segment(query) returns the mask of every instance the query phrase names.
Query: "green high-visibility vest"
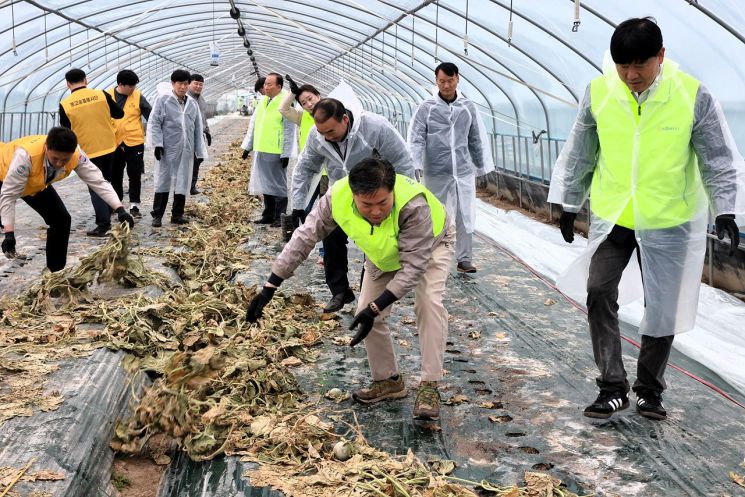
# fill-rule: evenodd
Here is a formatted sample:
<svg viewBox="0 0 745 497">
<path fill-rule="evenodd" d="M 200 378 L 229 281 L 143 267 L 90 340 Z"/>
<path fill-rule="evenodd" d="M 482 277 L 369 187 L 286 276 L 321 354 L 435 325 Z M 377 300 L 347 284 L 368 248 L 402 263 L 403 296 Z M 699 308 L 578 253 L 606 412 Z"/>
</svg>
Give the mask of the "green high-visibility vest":
<svg viewBox="0 0 745 497">
<path fill-rule="evenodd" d="M 272 154 L 281 154 L 283 150 L 283 118 L 279 111 L 279 105 L 285 94 L 284 90 L 282 92 L 270 101 L 268 96 L 265 96 L 260 100 L 256 110 L 256 116 L 254 124 L 253 150 L 260 152 Z"/>
<path fill-rule="evenodd" d="M 352 192 L 349 186 L 347 177 L 337 181 L 332 188 L 332 217 L 350 239 L 354 241 L 376 267 L 385 272 L 397 271 L 401 268 L 399 259 L 398 238 L 400 229 L 399 224 L 399 212 L 410 200 L 423 193 L 430 208 L 433 228 L 433 237 L 438 237 L 443 230 L 445 222 L 445 208 L 429 190 L 419 183 L 405 176 L 397 174 L 394 189 L 394 204 L 390 215 L 378 226 L 374 226 L 359 213 L 354 202 Z"/>
<path fill-rule="evenodd" d="M 299 128 L 299 149 L 301 152 L 304 150 L 307 139 L 310 131 L 315 124 L 314 120 L 310 113 L 306 111 L 303 111 Z"/>
<path fill-rule="evenodd" d="M 591 81 L 591 110 L 597 123 L 600 151 L 591 186 L 591 210 L 600 218 L 631 229 L 661 229 L 679 225 L 690 220 L 700 205 L 700 196 L 703 192 L 696 156 L 691 143 L 695 101 L 699 85 L 696 79 L 678 70 L 674 64 L 665 62 L 658 86 L 640 106 L 626 85 L 620 78 L 601 76 Z"/>
</svg>

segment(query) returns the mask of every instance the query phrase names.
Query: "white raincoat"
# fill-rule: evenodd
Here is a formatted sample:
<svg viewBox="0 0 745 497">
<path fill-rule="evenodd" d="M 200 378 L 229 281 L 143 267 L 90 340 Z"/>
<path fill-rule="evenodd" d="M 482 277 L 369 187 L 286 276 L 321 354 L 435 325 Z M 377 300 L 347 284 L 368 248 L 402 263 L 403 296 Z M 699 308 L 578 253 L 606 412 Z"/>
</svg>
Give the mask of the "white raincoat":
<svg viewBox="0 0 745 497">
<path fill-rule="evenodd" d="M 155 193 L 172 192 L 175 194 L 186 195 L 190 193 L 194 156 L 206 160 L 208 156 L 203 133 L 201 114 L 195 100 L 187 95 L 185 105 L 181 105 L 169 86 L 165 94 L 166 86 L 158 87 L 161 93 L 155 100 L 147 128 L 146 142 L 149 149 L 153 150 L 157 147 L 164 147 L 160 162 L 156 160 L 154 171 Z"/>
<path fill-rule="evenodd" d="M 343 160 L 332 144 L 312 128 L 308 136 L 305 147 L 299 158 L 294 170 L 292 181 L 292 209 L 304 209 L 307 204 L 308 195 L 314 177 L 319 174 L 325 164 L 331 187 L 335 181 L 347 176 L 349 170 L 361 160 L 372 157 L 375 150 L 382 159 L 388 160 L 394 167 L 397 173 L 413 178 L 415 174 L 409 151 L 404 140 L 395 128 L 384 117 L 361 110 L 357 113 L 352 112 L 353 120 L 351 128 L 348 133 L 346 154 Z"/>
<path fill-rule="evenodd" d="M 473 233 L 475 221 L 475 178 L 486 174 L 494 170 L 490 142 L 476 105 L 458 92 L 455 102 L 448 104 L 436 93 L 418 107 L 411 120 L 408 135 L 408 142 L 415 168 L 423 173 L 423 183 L 445 206 L 450 216 L 460 215 L 467 233 Z"/>
<path fill-rule="evenodd" d="M 283 168 L 281 164 L 281 158 L 292 158 L 296 153 L 296 126 L 291 120 L 282 117 L 282 154 L 276 154 L 254 151 L 251 175 L 249 181 L 249 195 L 271 195 L 281 197 L 287 197 L 287 168 Z M 247 131 L 240 148 L 251 152 L 253 148 L 255 127 L 256 111 L 251 117 Z M 273 98 L 282 99 L 285 95 L 284 91 Z M 264 101 L 259 99 L 260 104 Z"/>
<path fill-rule="evenodd" d="M 635 211 L 635 232 L 640 251 L 643 282 L 633 254 L 619 285 L 619 304 L 628 303 L 643 296 L 645 300 L 645 314 L 639 328 L 640 334 L 659 337 L 687 331 L 694 327 L 705 249 L 709 204 L 714 216 L 722 214 L 742 214 L 745 210 L 745 169 L 719 104 L 702 84 L 696 95 L 690 143 L 698 158 L 697 184 L 687 186 L 698 191 L 696 208 L 689 222 L 666 229 L 645 228 L 645 216 Z M 552 203 L 562 204 L 565 210 L 577 212 L 587 197 L 597 161 L 599 139 L 588 86 L 575 124 L 554 168 L 548 199 Z M 575 299 L 584 301 L 590 261 L 597 247 L 605 240 L 615 223 L 591 214 L 591 224 L 587 251 L 568 267 L 557 279 L 558 286 Z M 645 123 L 651 119 L 656 105 L 664 105 L 666 97 L 654 93 L 670 89 L 670 75 L 678 66 L 666 59 L 660 74 L 649 90 L 647 109 L 639 116 L 637 137 L 645 133 Z M 615 85 L 619 79 L 610 57 L 606 56 L 604 75 L 609 85 Z M 629 168 L 630 177 L 636 178 L 641 167 L 633 154 Z M 637 126 L 631 105 L 625 104 L 628 109 L 628 126 Z M 635 191 L 617 192 L 632 201 Z"/>
</svg>

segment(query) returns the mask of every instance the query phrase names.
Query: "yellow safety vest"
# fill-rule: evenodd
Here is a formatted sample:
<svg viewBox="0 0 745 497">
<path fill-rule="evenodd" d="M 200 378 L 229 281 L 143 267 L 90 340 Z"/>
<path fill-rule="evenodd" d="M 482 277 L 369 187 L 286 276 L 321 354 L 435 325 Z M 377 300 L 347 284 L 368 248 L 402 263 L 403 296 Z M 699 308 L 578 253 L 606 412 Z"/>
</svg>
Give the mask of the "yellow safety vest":
<svg viewBox="0 0 745 497">
<path fill-rule="evenodd" d="M 117 145 L 123 143 L 129 147 L 144 144 L 144 129 L 142 123 L 142 117 L 140 106 L 141 94 L 139 90 L 135 89 L 131 95 L 127 96 L 123 109 L 125 116 L 121 119 L 111 120 L 114 127 Z M 111 88 L 108 92 L 116 102 L 116 97 L 115 88 Z"/>
<path fill-rule="evenodd" d="M 113 152 L 116 148 L 116 139 L 109 108 L 105 94 L 102 90 L 96 90 L 85 87 L 75 91 L 63 99 L 60 103 L 71 123 L 71 127 L 77 137 L 79 146 L 91 159 Z"/>
<path fill-rule="evenodd" d="M 256 116 L 254 124 L 253 150 L 260 152 L 272 154 L 281 154 L 283 149 L 283 118 L 279 111 L 279 105 L 285 94 L 283 91 L 270 101 L 268 96 L 264 96 L 260 101 L 256 111 Z"/>
<path fill-rule="evenodd" d="M 443 231 L 445 222 L 445 208 L 430 191 L 421 184 L 405 176 L 397 174 L 394 189 L 394 204 L 390 215 L 378 226 L 374 226 L 358 212 L 353 199 L 353 195 L 348 183 L 348 176 L 338 181 L 332 186 L 332 216 L 334 220 L 341 228 L 358 246 L 376 267 L 385 272 L 395 271 L 401 269 L 399 257 L 398 240 L 400 228 L 399 223 L 399 212 L 410 200 L 423 193 L 430 208 L 433 228 L 433 237 L 437 237 Z"/>
<path fill-rule="evenodd" d="M 315 124 L 314 120 L 309 112 L 304 110 L 302 113 L 301 120 L 299 128 L 299 149 L 301 152 L 304 150 L 308 135 L 310 131 Z"/>
<path fill-rule="evenodd" d="M 639 107 L 625 83 L 618 78 L 611 79 L 601 76 L 591 81 L 591 110 L 596 120 L 600 151 L 591 186 L 591 210 L 600 218 L 631 229 L 661 229 L 677 226 L 690 220 L 700 204 L 699 200 L 703 190 L 696 157 L 691 142 L 695 103 L 699 82 L 670 64 L 664 64 L 658 86 Z"/>
<path fill-rule="evenodd" d="M 11 162 L 16 150 L 20 148 L 24 149 L 31 158 L 31 170 L 25 187 L 22 196 L 32 196 L 39 192 L 44 190 L 48 185 L 46 182 L 45 155 L 45 149 L 46 135 L 34 135 L 25 137 L 6 143 L 0 143 L 0 181 L 4 181 Z M 56 182 L 68 176 L 78 166 L 80 154 L 78 147 L 71 157 L 69 161 L 65 164 L 63 173 L 52 180 L 49 184 Z"/>
</svg>

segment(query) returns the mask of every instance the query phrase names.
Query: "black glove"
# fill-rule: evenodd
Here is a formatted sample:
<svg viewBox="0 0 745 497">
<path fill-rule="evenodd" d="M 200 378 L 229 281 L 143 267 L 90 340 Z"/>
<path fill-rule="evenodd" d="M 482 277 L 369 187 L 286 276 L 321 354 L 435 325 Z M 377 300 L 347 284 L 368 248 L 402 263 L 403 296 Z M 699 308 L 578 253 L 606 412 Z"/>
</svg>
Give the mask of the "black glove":
<svg viewBox="0 0 745 497">
<path fill-rule="evenodd" d="M 716 233 L 719 240 L 723 240 L 726 233 L 730 239 L 731 243 L 729 253 L 730 256 L 734 255 L 740 240 L 739 229 L 735 221 L 735 214 L 724 214 L 716 217 L 715 224 Z"/>
<path fill-rule="evenodd" d="M 302 223 L 304 223 L 306 218 L 306 214 L 305 210 L 301 209 L 293 209 L 292 212 L 292 216 L 297 219 Z"/>
<path fill-rule="evenodd" d="M 206 132 L 204 133 L 206 138 L 207 144 L 209 146 L 211 146 L 212 140 L 211 134 L 208 132 Z"/>
<path fill-rule="evenodd" d="M 282 169 L 283 168 L 287 168 L 289 162 L 289 158 L 287 157 L 283 157 L 285 158 L 281 158 Z"/>
<path fill-rule="evenodd" d="M 351 330 L 359 325 L 359 329 L 350 342 L 350 347 L 353 347 L 365 339 L 373 327 L 374 321 L 378 314 L 398 299 L 389 290 L 385 290 L 382 294 L 359 313 L 355 317 L 349 328 Z"/>
<path fill-rule="evenodd" d="M 163 147 L 157 146 L 156 146 L 154 151 L 154 155 L 156 159 L 156 160 L 160 161 L 164 150 Z"/>
<path fill-rule="evenodd" d="M 3 254 L 8 258 L 14 258 L 16 255 L 16 241 L 13 232 L 6 232 L 5 237 L 1 245 Z"/>
<path fill-rule="evenodd" d="M 125 210 L 123 206 L 119 206 L 115 211 L 117 214 L 118 220 L 121 224 L 123 221 L 128 223 L 130 228 L 133 228 L 134 224 L 134 220 L 132 216 Z"/>
<path fill-rule="evenodd" d="M 564 211 L 561 215 L 559 224 L 562 236 L 567 243 L 572 243 L 574 239 L 574 223 L 578 213 Z"/>
<path fill-rule="evenodd" d="M 272 272 L 267 282 L 276 286 L 273 287 L 264 286 L 261 292 L 256 295 L 251 301 L 247 309 L 246 318 L 248 322 L 254 323 L 262 317 L 264 307 L 269 303 L 277 289 L 277 288 L 282 282 L 284 280 Z"/>
<path fill-rule="evenodd" d="M 285 79 L 288 81 L 290 90 L 292 94 L 297 95 L 301 92 L 298 86 L 291 77 L 290 75 L 285 75 Z"/>
<path fill-rule="evenodd" d="M 247 150 L 243 150 L 242 157 L 244 160 L 248 158 L 250 152 Z"/>
</svg>

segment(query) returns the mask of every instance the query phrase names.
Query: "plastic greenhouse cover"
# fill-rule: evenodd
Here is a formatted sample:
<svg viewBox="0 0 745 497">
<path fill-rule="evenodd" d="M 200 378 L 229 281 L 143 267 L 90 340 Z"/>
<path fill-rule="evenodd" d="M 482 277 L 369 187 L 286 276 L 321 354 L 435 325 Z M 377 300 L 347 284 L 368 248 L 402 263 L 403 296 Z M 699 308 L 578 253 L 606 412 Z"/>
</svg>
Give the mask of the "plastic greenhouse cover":
<svg viewBox="0 0 745 497">
<path fill-rule="evenodd" d="M 47 412 L 36 412 L 30 417 L 17 417 L 9 420 L 0 427 L 0 466 L 24 467 L 32 458 L 36 459 L 28 470 L 29 474 L 40 471 L 59 473 L 64 479 L 53 481 L 19 482 L 12 490 L 28 496 L 33 491 L 45 491 L 56 497 L 73 497 L 107 495 L 114 455 L 109 446 L 115 421 L 124 415 L 128 408 L 130 399 L 142 387 L 143 375 L 134 378 L 121 367 L 122 354 L 99 348 L 87 357 L 62 362 L 59 369 L 50 375 L 45 385 L 48 390 L 60 392 L 65 401 L 55 410 Z"/>
</svg>

